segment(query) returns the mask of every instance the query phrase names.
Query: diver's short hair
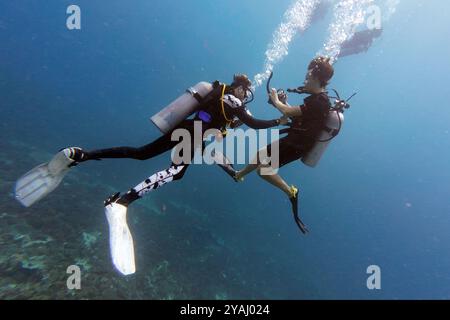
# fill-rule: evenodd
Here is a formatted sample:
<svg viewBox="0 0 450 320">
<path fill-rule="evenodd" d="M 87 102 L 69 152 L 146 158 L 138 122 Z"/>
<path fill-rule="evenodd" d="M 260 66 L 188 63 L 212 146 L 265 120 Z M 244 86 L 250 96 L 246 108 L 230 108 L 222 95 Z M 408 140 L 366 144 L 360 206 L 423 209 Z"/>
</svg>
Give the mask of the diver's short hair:
<svg viewBox="0 0 450 320">
<path fill-rule="evenodd" d="M 320 82 L 322 87 L 325 87 L 334 75 L 334 68 L 331 63 L 329 57 L 319 56 L 318 56 L 310 62 L 309 67 L 308 65 L 308 70 L 312 70 L 312 75 L 317 78 Z"/>
<path fill-rule="evenodd" d="M 250 88 L 252 84 L 250 80 L 246 74 L 235 74 L 233 78 L 233 83 L 232 81 L 231 87 L 237 88 L 235 87 L 243 86 L 245 89 L 249 89 Z"/>
</svg>

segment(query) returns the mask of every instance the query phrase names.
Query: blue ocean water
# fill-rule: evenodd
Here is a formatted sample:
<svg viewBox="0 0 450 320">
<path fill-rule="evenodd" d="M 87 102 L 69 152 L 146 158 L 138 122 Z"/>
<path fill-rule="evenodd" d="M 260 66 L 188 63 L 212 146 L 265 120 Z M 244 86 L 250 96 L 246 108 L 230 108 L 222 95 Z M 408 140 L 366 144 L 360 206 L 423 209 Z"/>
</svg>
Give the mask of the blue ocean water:
<svg viewBox="0 0 450 320">
<path fill-rule="evenodd" d="M 258 74 L 263 69 L 266 48 L 292 0 L 164 1 L 55 1 L 31 0 L 0 3 L 0 98 L 2 150 L 0 157 L 1 208 L 0 298 L 170 298 L 363 299 L 450 299 L 450 169 L 450 113 L 447 106 L 450 46 L 446 39 L 450 24 L 446 16 L 450 4 L 440 1 L 400 1 L 393 16 L 383 25 L 383 36 L 375 41 L 367 53 L 341 58 L 335 65 L 335 75 L 330 86 L 345 96 L 358 92 L 346 114 L 345 126 L 315 170 L 296 162 L 280 169 L 286 181 L 301 188 L 301 215 L 312 232 L 305 238 L 295 227 L 286 196 L 253 174 L 237 185 L 214 166 L 192 166 L 182 181 L 167 185 L 129 209 L 138 252 L 136 282 L 116 274 L 109 259 L 107 227 L 103 216 L 103 200 L 114 190 L 126 191 L 149 175 L 168 166 L 169 153 L 147 161 L 109 160 L 81 165 L 70 173 L 66 184 L 35 206 L 25 209 L 15 202 L 11 193 L 15 179 L 65 146 L 80 146 L 90 149 L 124 145 L 141 146 L 161 135 L 148 118 L 200 80 L 230 82 L 234 73 Z M 275 66 L 273 85 L 285 88 L 301 85 L 307 64 L 323 46 L 332 17 L 332 9 L 305 32 L 294 37 L 284 60 Z M 75 293 L 65 289 L 66 261 L 84 261 L 83 289 Z M 259 87 L 250 108 L 254 116 L 268 120 L 279 116 L 267 103 L 266 91 Z M 73 3 L 81 7 L 81 30 L 66 29 L 66 8 Z M 381 290 L 368 290 L 366 268 L 372 264 L 381 267 Z M 69 251 L 62 242 L 64 234 L 78 241 Z M 98 234 L 93 247 L 86 244 L 83 227 L 89 235 Z M 48 236 L 53 247 L 31 242 Z M 95 280 L 107 284 L 111 291 L 96 290 Z M 34 267 L 24 267 L 24 261 L 42 261 Z M 290 104 L 301 103 L 301 98 L 293 96 Z"/>
</svg>

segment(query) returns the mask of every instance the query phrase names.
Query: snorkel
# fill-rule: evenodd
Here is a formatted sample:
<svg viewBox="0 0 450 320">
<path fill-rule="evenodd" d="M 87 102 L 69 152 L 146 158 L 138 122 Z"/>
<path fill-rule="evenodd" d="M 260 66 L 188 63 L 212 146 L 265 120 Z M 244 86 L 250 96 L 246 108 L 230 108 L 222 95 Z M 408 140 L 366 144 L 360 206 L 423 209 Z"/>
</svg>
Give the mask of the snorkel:
<svg viewBox="0 0 450 320">
<path fill-rule="evenodd" d="M 287 102 L 287 96 L 286 92 L 282 89 L 277 89 L 277 92 L 278 98 L 282 103 L 286 104 Z M 266 86 L 266 90 L 270 97 L 270 94 L 271 94 L 270 87 L 270 83 L 273 76 L 273 72 L 271 70 Z M 269 96 L 268 102 L 269 104 L 274 105 L 271 99 Z"/>
</svg>

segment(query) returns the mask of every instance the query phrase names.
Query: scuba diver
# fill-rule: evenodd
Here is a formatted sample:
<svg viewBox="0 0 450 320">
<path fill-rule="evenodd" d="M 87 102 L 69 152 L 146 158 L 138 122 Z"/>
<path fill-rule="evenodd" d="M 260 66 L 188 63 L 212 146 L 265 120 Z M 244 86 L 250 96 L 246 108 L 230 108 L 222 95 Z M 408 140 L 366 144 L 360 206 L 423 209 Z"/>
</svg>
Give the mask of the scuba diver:
<svg viewBox="0 0 450 320">
<path fill-rule="evenodd" d="M 153 121 L 165 134 L 149 144 L 137 148 L 124 146 L 88 151 L 78 147 L 70 147 L 62 150 L 48 163 L 43 164 L 33 169 L 18 180 L 15 187 L 15 195 L 17 200 L 27 207 L 41 199 L 56 188 L 68 170 L 74 165 L 91 160 L 99 160 L 109 158 L 129 158 L 139 160 L 146 160 L 173 149 L 180 141 L 172 141 L 172 133 L 178 129 L 184 129 L 190 133 L 191 141 L 191 150 L 190 159 L 192 160 L 197 149 L 203 150 L 205 146 L 202 140 L 198 142 L 194 138 L 194 125 L 197 121 L 201 122 L 202 135 L 209 129 L 217 129 L 223 131 L 228 127 L 239 125 L 238 121 L 254 129 L 261 129 L 274 127 L 287 124 L 288 120 L 284 117 L 272 120 L 260 120 L 251 116 L 246 107 L 249 96 L 253 96 L 251 89 L 251 82 L 245 74 L 235 74 L 231 86 L 216 81 L 212 84 L 202 82 L 191 88 L 184 94 L 152 118 Z M 127 207 L 133 202 L 148 193 L 159 188 L 165 184 L 182 178 L 189 166 L 190 162 L 173 163 L 166 169 L 155 173 L 124 194 L 116 193 L 105 200 L 105 212 L 110 228 L 110 242 L 113 261 L 118 270 L 124 274 L 130 274 L 135 272 L 133 240 L 126 222 Z M 195 116 L 190 120 L 189 116 L 195 112 Z"/>
<path fill-rule="evenodd" d="M 381 29 L 369 29 L 357 32 L 348 40 L 342 44 L 340 53 L 339 53 L 338 57 L 343 57 L 351 55 L 358 54 L 363 52 L 367 52 L 373 43 L 374 39 L 381 36 L 383 30 Z"/>
<path fill-rule="evenodd" d="M 283 191 L 288 197 L 292 205 L 292 210 L 295 221 L 300 229 L 305 234 L 309 232 L 307 228 L 300 219 L 298 213 L 298 206 L 299 190 L 295 185 L 290 186 L 277 174 L 273 170 L 272 163 L 265 163 L 260 154 L 270 154 L 276 143 L 279 151 L 279 169 L 287 164 L 300 159 L 309 166 L 315 166 L 323 153 L 327 143 L 338 134 L 332 130 L 339 130 L 343 119 L 339 116 L 338 124 L 331 124 L 328 118 L 331 115 L 336 116 L 331 105 L 326 89 L 328 83 L 334 75 L 334 70 L 329 58 L 319 56 L 310 62 L 308 69 L 304 86 L 297 89 L 290 89 L 287 91 L 310 95 L 304 99 L 304 104 L 300 106 L 288 106 L 285 92 L 272 89 L 270 93 L 271 104 L 279 110 L 285 117 L 289 117 L 291 121 L 288 128 L 280 132 L 288 134 L 267 146 L 264 153 L 259 151 L 254 161 L 241 170 L 237 171 L 230 165 L 226 166 L 228 173 L 237 181 L 242 181 L 245 176 L 255 170 L 261 178 Z"/>
</svg>

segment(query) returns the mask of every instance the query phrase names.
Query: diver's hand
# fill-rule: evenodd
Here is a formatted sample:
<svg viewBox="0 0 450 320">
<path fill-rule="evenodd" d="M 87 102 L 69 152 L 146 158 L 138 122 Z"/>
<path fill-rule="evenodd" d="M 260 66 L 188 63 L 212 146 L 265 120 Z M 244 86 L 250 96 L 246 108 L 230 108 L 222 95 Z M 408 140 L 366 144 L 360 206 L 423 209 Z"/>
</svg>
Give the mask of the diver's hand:
<svg viewBox="0 0 450 320">
<path fill-rule="evenodd" d="M 222 132 L 218 131 L 215 133 L 215 140 L 219 141 L 219 142 L 223 140 L 224 137 Z"/>
<path fill-rule="evenodd" d="M 278 96 L 277 90 L 274 88 L 272 88 L 270 94 L 270 98 L 273 104 L 276 104 L 280 102 Z"/>
<path fill-rule="evenodd" d="M 289 117 L 285 116 L 281 116 L 283 117 L 279 118 L 279 124 L 282 125 L 287 125 L 289 122 Z"/>
</svg>

